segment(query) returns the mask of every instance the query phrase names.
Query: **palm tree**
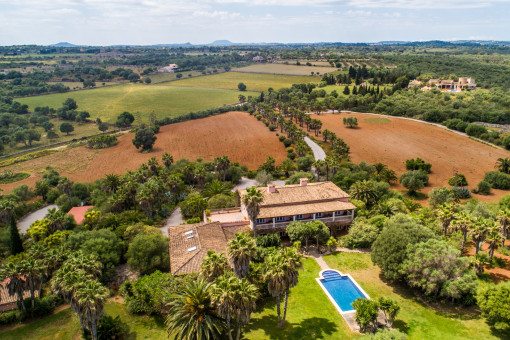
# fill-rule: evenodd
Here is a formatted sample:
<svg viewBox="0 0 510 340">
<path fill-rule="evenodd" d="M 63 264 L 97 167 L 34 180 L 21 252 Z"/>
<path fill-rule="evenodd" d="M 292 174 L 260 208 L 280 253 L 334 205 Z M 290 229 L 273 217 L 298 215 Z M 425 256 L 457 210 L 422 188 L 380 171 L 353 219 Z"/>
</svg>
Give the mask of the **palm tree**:
<svg viewBox="0 0 510 340">
<path fill-rule="evenodd" d="M 439 219 L 440 219 L 443 231 L 443 235 L 446 236 L 448 228 L 449 228 L 451 221 L 455 218 L 456 206 L 452 204 L 446 203 L 445 203 L 436 211 Z"/>
<path fill-rule="evenodd" d="M 229 195 L 231 194 L 229 187 L 222 182 L 218 180 L 213 180 L 213 181 L 206 184 L 205 183 L 204 189 L 202 193 L 204 197 L 209 197 L 209 198 L 218 194 Z"/>
<path fill-rule="evenodd" d="M 495 166 L 498 170 L 504 173 L 509 174 L 510 174 L 510 158 L 498 158 Z"/>
<path fill-rule="evenodd" d="M 323 168 L 326 164 L 324 160 L 319 160 L 321 159 L 317 160 L 313 163 L 313 166 L 317 175 L 317 181 L 320 181 L 320 175 L 322 175 L 322 166 Z"/>
<path fill-rule="evenodd" d="M 239 278 L 233 275 L 226 274 L 218 277 L 215 281 L 213 287 L 213 293 L 215 301 L 218 306 L 217 312 L 219 316 L 226 320 L 227 333 L 230 340 L 234 339 L 232 336 L 231 321 L 233 316 L 236 315 L 237 309 L 236 303 L 238 299 L 238 294 L 237 289 Z"/>
<path fill-rule="evenodd" d="M 501 234 L 501 227 L 492 221 L 491 222 L 488 226 L 488 229 L 486 239 L 487 242 L 489 247 L 489 259 L 492 260 L 494 253 L 495 250 L 498 246 L 502 240 L 503 238 Z"/>
<path fill-rule="evenodd" d="M 4 285 L 7 289 L 9 296 L 17 295 L 17 303 L 18 309 L 25 311 L 26 309 L 24 302 L 23 295 L 26 287 L 26 283 L 24 278 L 22 274 L 22 269 L 19 263 L 8 262 L 1 268 L 0 273 L 0 281 L 7 281 Z"/>
<path fill-rule="evenodd" d="M 277 311 L 277 322 L 278 328 L 281 324 L 281 296 L 286 294 L 287 288 L 287 266 L 286 259 L 282 255 L 280 251 L 267 257 L 266 262 L 266 268 L 264 276 L 264 280 L 267 281 L 269 294 L 276 299 Z"/>
<path fill-rule="evenodd" d="M 377 191 L 375 187 L 374 182 L 365 180 L 359 181 L 351 185 L 349 192 L 352 198 L 364 202 L 369 209 L 377 200 L 378 196 Z"/>
<path fill-rule="evenodd" d="M 106 177 L 105 186 L 107 191 L 115 193 L 120 183 L 120 178 L 118 175 L 114 174 L 107 174 Z"/>
<path fill-rule="evenodd" d="M 477 256 L 481 246 L 481 244 L 485 241 L 487 234 L 488 230 L 488 226 L 490 223 L 489 221 L 481 217 L 480 217 L 474 222 L 476 223 L 471 224 L 469 232 L 475 244 L 475 253 Z"/>
<path fill-rule="evenodd" d="M 148 165 L 153 175 L 157 175 L 157 168 L 159 164 L 157 158 L 154 156 L 148 160 Z"/>
<path fill-rule="evenodd" d="M 237 321 L 237 325 L 236 340 L 240 340 L 241 327 L 250 323 L 251 313 L 255 310 L 256 306 L 256 302 L 259 296 L 257 287 L 253 284 L 251 284 L 245 279 L 240 279 L 237 288 L 238 293 L 237 306 L 237 313 L 236 317 Z"/>
<path fill-rule="evenodd" d="M 97 329 L 99 321 L 104 314 L 104 305 L 108 296 L 108 289 L 96 280 L 89 280 L 85 282 L 76 290 L 74 298 L 80 307 L 83 318 L 87 325 L 87 327 L 91 333 L 92 340 L 98 340 Z"/>
<path fill-rule="evenodd" d="M 510 224 L 510 209 L 505 209 L 500 212 L 500 213 L 497 218 L 501 226 L 502 230 L 502 238 L 503 236 L 502 243 L 502 247 L 506 246 L 505 245 L 505 241 L 508 236 L 508 229 L 507 229 Z"/>
<path fill-rule="evenodd" d="M 210 282 L 214 281 L 218 277 L 226 273 L 230 268 L 228 261 L 224 253 L 218 253 L 213 250 L 209 250 L 207 254 L 202 261 L 201 265 L 202 271 L 202 275 Z"/>
<path fill-rule="evenodd" d="M 0 218 L 7 222 L 10 220 L 11 215 L 13 215 L 16 206 L 16 202 L 12 199 L 4 199 L 0 200 Z"/>
<path fill-rule="evenodd" d="M 172 157 L 169 153 L 165 152 L 162 157 L 162 159 L 164 166 L 168 169 L 169 169 L 171 165 L 172 165 L 174 161 L 173 156 Z"/>
<path fill-rule="evenodd" d="M 222 320 L 217 316 L 212 297 L 212 284 L 201 278 L 197 278 L 199 279 L 190 281 L 175 294 L 171 298 L 169 305 L 170 309 L 166 321 L 168 336 L 173 335 L 175 340 L 192 340 L 219 339 L 224 327 Z"/>
<path fill-rule="evenodd" d="M 467 239 L 467 235 L 471 225 L 475 221 L 473 216 L 466 212 L 463 211 L 455 215 L 455 220 L 453 220 L 453 227 L 457 228 L 462 232 L 463 236 L 463 240 L 461 246 L 461 254 L 464 250 Z"/>
<path fill-rule="evenodd" d="M 71 199 L 72 190 L 73 182 L 71 181 L 66 177 L 62 177 L 59 181 L 57 186 L 59 190 L 60 190 L 65 194 L 67 195 L 69 200 Z"/>
<path fill-rule="evenodd" d="M 260 205 L 263 201 L 263 196 L 262 192 L 255 187 L 247 188 L 247 193 L 242 196 L 241 200 L 245 207 L 249 216 L 254 232 L 254 236 L 257 236 L 256 229 L 256 225 L 255 221 L 258 214 L 260 210 Z"/>
<path fill-rule="evenodd" d="M 243 278 L 247 277 L 249 270 L 249 265 L 252 257 L 254 257 L 256 253 L 256 242 L 254 238 L 244 233 L 236 234 L 234 239 L 231 239 L 228 243 L 227 250 L 228 248 L 228 255 L 233 262 L 234 267 L 234 271 L 238 277 Z"/>
<path fill-rule="evenodd" d="M 286 319 L 288 299 L 290 292 L 290 288 L 292 288 L 298 284 L 298 280 L 299 274 L 298 270 L 302 267 L 302 255 L 298 252 L 296 248 L 290 247 L 292 248 L 285 248 L 282 250 L 282 254 L 287 264 L 286 271 L 286 278 L 287 284 L 285 294 L 284 308 L 284 312 L 283 316 L 282 323 L 284 323 Z"/>
<path fill-rule="evenodd" d="M 64 223 L 65 213 L 61 210 L 57 210 L 57 208 L 52 208 L 54 209 L 49 209 L 47 214 L 46 214 L 45 218 L 49 220 L 49 228 L 51 233 L 52 233 L 58 230 L 63 230 L 64 228 Z"/>
<path fill-rule="evenodd" d="M 21 272 L 25 279 L 26 288 L 30 291 L 31 297 L 32 312 L 34 311 L 35 305 L 35 290 L 40 291 L 42 286 L 42 276 L 45 270 L 43 263 L 41 260 L 34 259 L 33 257 L 29 257 L 29 258 L 22 260 L 20 264 L 21 268 Z"/>
</svg>

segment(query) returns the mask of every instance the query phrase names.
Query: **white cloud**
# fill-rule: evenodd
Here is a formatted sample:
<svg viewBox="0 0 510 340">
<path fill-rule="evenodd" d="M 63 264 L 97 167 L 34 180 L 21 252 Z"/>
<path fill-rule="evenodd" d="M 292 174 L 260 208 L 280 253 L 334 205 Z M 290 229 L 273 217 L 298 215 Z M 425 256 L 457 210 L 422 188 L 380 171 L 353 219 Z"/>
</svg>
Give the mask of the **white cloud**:
<svg viewBox="0 0 510 340">
<path fill-rule="evenodd" d="M 500 3 L 510 3 L 510 0 L 443 0 L 350 0 L 345 4 L 352 7 L 371 8 L 391 8 L 414 9 L 458 9 L 475 8 L 488 7 Z"/>
</svg>

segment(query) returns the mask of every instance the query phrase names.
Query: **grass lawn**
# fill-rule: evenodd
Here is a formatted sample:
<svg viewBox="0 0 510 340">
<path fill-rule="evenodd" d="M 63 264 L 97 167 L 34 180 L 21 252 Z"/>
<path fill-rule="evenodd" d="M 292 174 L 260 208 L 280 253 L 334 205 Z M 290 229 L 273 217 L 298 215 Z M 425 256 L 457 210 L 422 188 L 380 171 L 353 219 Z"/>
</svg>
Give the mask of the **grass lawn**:
<svg viewBox="0 0 510 340">
<path fill-rule="evenodd" d="M 158 86 L 162 85 L 175 86 L 186 86 L 202 88 L 232 89 L 237 91 L 239 82 L 243 82 L 247 87 L 247 91 L 265 91 L 271 87 L 276 90 L 285 87 L 289 87 L 293 84 L 315 82 L 320 82 L 319 78 L 313 77 L 263 74 L 232 72 L 226 72 L 226 73 L 180 80 L 166 83 L 159 84 Z"/>
<path fill-rule="evenodd" d="M 179 72 L 174 73 L 166 72 L 162 72 L 160 73 L 153 73 L 142 77 L 143 80 L 146 76 L 150 78 L 152 83 L 164 82 L 165 81 L 174 80 L 178 78 L 176 77 Z M 187 78 L 190 73 L 193 76 L 197 76 L 202 74 L 202 72 L 200 71 L 184 71 L 186 72 L 182 72 L 182 78 Z"/>
<path fill-rule="evenodd" d="M 143 121 L 147 122 L 150 113 L 154 112 L 158 118 L 173 117 L 195 111 L 199 111 L 237 102 L 239 91 L 204 88 L 199 88 L 134 84 L 124 84 L 66 93 L 39 96 L 17 99 L 21 103 L 28 104 L 31 111 L 38 106 L 49 106 L 58 109 L 67 98 L 74 98 L 78 105 L 78 110 L 87 110 L 93 119 L 99 117 L 104 121 L 114 123 L 118 115 L 124 111 L 128 111 L 132 113 L 140 112 Z M 252 94 L 246 91 L 246 95 Z M 175 85 L 177 82 L 170 83 Z"/>
<path fill-rule="evenodd" d="M 316 281 L 320 271 L 319 265 L 312 258 L 306 258 L 303 263 L 304 269 L 300 272 L 298 285 L 292 289 L 289 297 L 287 319 L 286 324 L 281 328 L 276 327 L 277 319 L 275 299 L 266 300 L 252 316 L 250 325 L 245 329 L 244 338 L 251 339 L 342 339 L 359 337 L 351 332 L 348 326 L 324 293 Z"/>
<path fill-rule="evenodd" d="M 45 318 L 36 321 L 25 326 L 19 327 L 10 331 L 0 333 L 0 340 L 23 339 L 46 340 L 53 340 L 82 339 L 81 334 L 81 330 L 77 316 L 70 308 L 64 310 Z M 105 310 L 107 314 L 114 317 L 120 315 L 121 320 L 128 326 L 128 335 L 125 339 L 134 340 L 146 339 L 163 340 L 168 339 L 163 319 L 155 317 L 131 315 L 124 304 L 111 302 L 106 305 Z"/>
<path fill-rule="evenodd" d="M 368 122 L 370 123 L 379 124 L 387 124 L 391 122 L 391 120 L 387 118 L 380 118 L 374 117 L 376 118 L 366 118 L 362 120 Z"/>
<path fill-rule="evenodd" d="M 332 72 L 338 69 L 330 66 L 328 62 L 328 67 L 314 66 L 298 65 L 276 64 L 278 63 L 271 64 L 267 64 L 261 63 L 235 69 L 235 71 L 241 72 L 252 73 L 284 74 L 289 75 L 295 75 L 310 76 L 312 72 L 316 73 L 318 72 L 321 74 Z"/>
<path fill-rule="evenodd" d="M 398 284 L 391 284 L 383 280 L 379 269 L 371 263 L 370 254 L 348 253 L 340 252 L 323 258 L 330 267 L 352 275 L 373 300 L 382 297 L 388 297 L 397 301 L 402 308 L 395 322 L 395 327 L 408 334 L 409 339 L 504 339 L 504 335 L 494 333 L 481 316 L 475 307 L 460 307 L 454 308 L 441 304 L 436 304 L 432 307 L 428 307 L 418 299 L 408 287 Z"/>
</svg>

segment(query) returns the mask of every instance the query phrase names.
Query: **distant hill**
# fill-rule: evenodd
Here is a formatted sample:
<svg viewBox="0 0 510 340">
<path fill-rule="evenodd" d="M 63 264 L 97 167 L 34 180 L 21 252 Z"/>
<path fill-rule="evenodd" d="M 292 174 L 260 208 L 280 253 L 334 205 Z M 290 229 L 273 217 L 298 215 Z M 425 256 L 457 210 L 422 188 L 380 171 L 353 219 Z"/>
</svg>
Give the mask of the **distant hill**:
<svg viewBox="0 0 510 340">
<path fill-rule="evenodd" d="M 217 40 L 209 44 L 205 44 L 203 45 L 212 46 L 230 46 L 237 45 L 228 40 Z"/>
<path fill-rule="evenodd" d="M 79 45 L 75 45 L 67 42 L 61 42 L 54 44 L 48 46 L 55 47 L 79 47 Z"/>
</svg>

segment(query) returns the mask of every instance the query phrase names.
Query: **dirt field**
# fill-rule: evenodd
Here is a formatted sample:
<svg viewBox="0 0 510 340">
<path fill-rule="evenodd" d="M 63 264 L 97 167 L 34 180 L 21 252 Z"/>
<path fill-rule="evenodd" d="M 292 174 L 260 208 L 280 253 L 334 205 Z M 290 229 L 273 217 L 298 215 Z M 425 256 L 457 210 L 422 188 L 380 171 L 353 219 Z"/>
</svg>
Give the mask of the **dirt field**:
<svg viewBox="0 0 510 340">
<path fill-rule="evenodd" d="M 100 150 L 91 150 L 84 147 L 65 149 L 60 152 L 44 157 L 12 165 L 3 169 L 28 172 L 33 175 L 25 180 L 0 186 L 7 193 L 15 186 L 25 183 L 32 186 L 41 176 L 47 166 L 52 166 L 62 175 L 79 182 L 91 182 L 110 173 L 122 174 L 129 170 L 135 169 L 142 163 L 155 156 L 160 160 L 163 153 L 168 152 L 176 159 L 185 158 L 192 160 L 201 157 L 205 160 L 211 160 L 219 156 L 228 155 L 231 160 L 247 166 L 251 169 L 255 169 L 264 162 L 267 156 L 274 156 L 278 165 L 286 158 L 286 152 L 283 144 L 278 141 L 277 137 L 253 117 L 243 112 L 230 112 L 217 116 L 170 125 L 162 127 L 157 139 L 153 152 L 147 154 L 138 152 L 132 144 L 133 134 L 127 134 L 119 138 L 119 144 L 111 148 Z"/>
<path fill-rule="evenodd" d="M 405 172 L 405 160 L 419 157 L 432 164 L 432 172 L 430 176 L 430 185 L 421 191 L 428 194 L 432 188 L 447 185 L 447 181 L 457 171 L 467 177 L 470 189 L 474 188 L 483 178 L 485 173 L 494 170 L 495 161 L 501 157 L 510 157 L 510 153 L 481 143 L 447 130 L 424 123 L 395 118 L 390 118 L 386 120 L 374 120 L 376 116 L 364 114 L 343 114 L 324 114 L 312 117 L 323 121 L 323 129 L 329 129 L 345 140 L 351 149 L 351 160 L 355 162 L 366 161 L 373 164 L 379 162 L 386 164 L 399 175 Z M 474 195 L 472 196 L 483 201 L 495 201 L 510 191 L 493 190 L 493 194 L 488 196 Z M 358 129 L 345 128 L 342 121 L 345 116 L 356 116 L 360 125 Z"/>
</svg>

